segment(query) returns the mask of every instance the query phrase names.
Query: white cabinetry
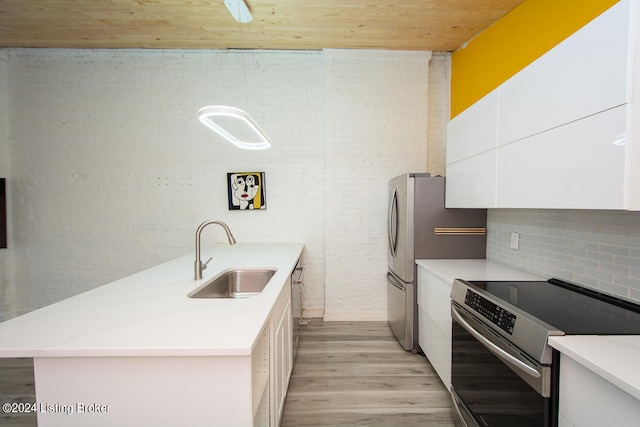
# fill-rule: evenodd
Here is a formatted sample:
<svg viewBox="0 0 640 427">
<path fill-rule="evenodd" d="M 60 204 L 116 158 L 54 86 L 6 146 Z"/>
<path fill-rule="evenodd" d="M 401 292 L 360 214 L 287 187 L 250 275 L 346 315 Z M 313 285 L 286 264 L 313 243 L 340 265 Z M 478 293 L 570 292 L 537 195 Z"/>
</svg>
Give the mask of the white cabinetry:
<svg viewBox="0 0 640 427">
<path fill-rule="evenodd" d="M 497 136 L 498 90 L 489 94 L 448 123 L 447 130 L 447 144 L 446 148 L 447 170 L 446 201 L 448 206 L 465 208 L 482 207 L 494 207 L 496 203 L 496 156 L 495 151 Z"/>
<path fill-rule="evenodd" d="M 251 386 L 253 417 L 253 427 L 265 427 L 270 425 L 270 392 L 270 372 L 271 368 L 270 345 L 270 339 L 271 335 L 268 327 L 265 327 L 262 332 L 251 354 Z"/>
<path fill-rule="evenodd" d="M 629 102 L 628 92 L 629 24 L 628 7 L 619 4 L 604 13 L 532 63 L 500 86 L 499 130 L 498 145 L 503 145 L 563 125 Z"/>
<path fill-rule="evenodd" d="M 292 367 L 292 344 L 291 287 L 286 285 L 280 293 L 269 321 L 263 328 L 250 354 L 245 356 L 182 356 L 86 357 L 35 357 L 34 361 L 38 375 L 36 385 L 40 402 L 97 402 L 112 405 L 102 418 L 95 413 L 77 414 L 64 418 L 64 426 L 105 426 L 122 425 L 117 420 L 126 420 L 128 425 L 174 426 L 178 425 L 199 426 L 211 425 L 249 427 L 279 426 Z M 61 425 L 60 412 L 38 412 L 38 425 Z M 74 379 L 72 387 L 59 388 L 61 383 L 69 383 L 70 377 Z M 130 402 L 142 402 L 136 406 Z M 172 408 L 166 412 L 160 408 Z"/>
<path fill-rule="evenodd" d="M 452 283 L 447 283 L 428 270 L 419 266 L 418 271 L 419 344 L 429 361 L 436 371 L 446 388 L 450 389 L 451 375 L 451 330 L 450 295 Z"/>
<path fill-rule="evenodd" d="M 613 426 L 636 426 L 640 417 L 640 401 L 562 353 L 561 358 L 559 412 L 559 427 L 590 427 Z"/>
<path fill-rule="evenodd" d="M 624 189 L 626 153 L 625 146 L 614 143 L 625 131 L 627 106 L 623 105 L 566 125 L 555 128 L 500 147 L 497 151 L 497 180 L 499 184 L 497 196 L 497 206 L 513 208 L 559 208 L 576 209 L 580 208 L 623 209 L 625 197 Z"/>
<path fill-rule="evenodd" d="M 453 120 L 448 123 L 447 130 L 447 163 L 453 163 L 468 158 L 493 149 L 496 147 L 497 136 L 498 104 L 498 91 L 495 90 L 484 97 L 461 113 Z"/>
<path fill-rule="evenodd" d="M 451 325 L 451 309 L 450 294 L 454 280 L 458 278 L 468 280 L 544 280 L 539 277 L 482 259 L 424 259 L 416 261 L 417 267 L 417 286 L 419 345 L 436 371 L 446 388 L 450 389 L 451 375 L 451 348 L 452 344 Z"/>
<path fill-rule="evenodd" d="M 622 0 L 448 123 L 447 148 L 447 207 L 631 209 L 640 211 L 640 137 L 631 132 L 640 125 L 639 109 L 640 49 L 636 34 L 639 18 L 638 5 L 629 0 Z"/>
<path fill-rule="evenodd" d="M 290 377 L 293 367 L 292 324 L 291 295 L 291 286 L 285 286 L 282 291 L 275 304 L 271 318 L 272 337 L 271 354 L 271 425 L 276 426 L 280 425 Z"/>
</svg>

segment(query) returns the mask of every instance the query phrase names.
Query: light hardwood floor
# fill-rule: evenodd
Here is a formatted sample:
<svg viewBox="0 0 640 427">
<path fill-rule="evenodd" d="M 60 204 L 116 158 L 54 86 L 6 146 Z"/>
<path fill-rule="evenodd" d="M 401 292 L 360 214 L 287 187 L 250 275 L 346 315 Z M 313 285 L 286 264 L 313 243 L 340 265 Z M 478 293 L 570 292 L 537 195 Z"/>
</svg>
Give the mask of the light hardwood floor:
<svg viewBox="0 0 640 427">
<path fill-rule="evenodd" d="M 24 358 L 26 359 L 0 359 L 0 406 L 9 403 L 29 403 L 33 404 L 35 401 L 35 390 L 32 359 Z M 37 425 L 35 413 L 8 413 L 4 410 L 0 408 L 0 425 L 4 427 L 29 427 Z"/>
<path fill-rule="evenodd" d="M 431 366 L 424 357 L 404 351 L 392 335 L 387 322 L 324 322 L 319 319 L 314 319 L 302 328 L 298 354 L 287 395 L 282 423 L 282 427 L 325 426 L 404 426 L 452 427 L 448 394 Z M 0 404 L 11 402 L 35 402 L 35 390 L 33 376 L 33 365 L 31 359 L 0 359 Z M 18 427 L 37 426 L 34 414 L 20 415 L 14 414 L 10 415 L 0 411 L 0 425 L 4 427 Z"/>
<path fill-rule="evenodd" d="M 297 358 L 287 395 L 282 423 L 282 427 L 323 426 L 408 426 L 450 427 L 454 425 L 451 418 L 449 398 L 445 388 L 425 357 L 405 351 L 393 336 L 387 322 L 324 322 L 315 319 L 302 329 Z"/>
</svg>

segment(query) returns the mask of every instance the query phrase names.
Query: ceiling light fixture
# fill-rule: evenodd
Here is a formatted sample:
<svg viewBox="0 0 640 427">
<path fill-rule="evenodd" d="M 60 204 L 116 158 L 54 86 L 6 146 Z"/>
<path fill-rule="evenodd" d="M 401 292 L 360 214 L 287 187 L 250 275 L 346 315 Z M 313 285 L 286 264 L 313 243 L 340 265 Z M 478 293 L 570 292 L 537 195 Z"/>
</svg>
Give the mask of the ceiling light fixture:
<svg viewBox="0 0 640 427">
<path fill-rule="evenodd" d="M 224 3 L 230 13 L 237 22 L 243 23 L 247 23 L 252 21 L 252 16 L 250 10 L 248 6 L 244 0 L 224 0 Z"/>
<path fill-rule="evenodd" d="M 257 150 L 269 148 L 271 145 L 268 137 L 251 117 L 244 110 L 234 107 L 221 105 L 205 106 L 199 110 L 199 121 L 238 147 L 244 149 Z M 252 17 L 248 6 L 244 0 L 224 0 L 225 5 L 235 20 L 240 23 L 247 23 L 252 21 Z M 240 24 L 240 38 L 242 46 L 242 27 Z M 246 70 L 244 71 L 245 81 L 245 91 L 246 89 Z M 243 69 L 244 67 L 244 55 L 243 57 Z M 228 125 L 232 122 L 231 126 Z"/>
<path fill-rule="evenodd" d="M 238 108 L 227 106 L 218 105 L 214 106 L 209 106 L 201 108 L 199 112 L 199 120 L 205 125 L 235 145 L 240 148 L 247 149 L 257 150 L 269 148 L 271 145 L 267 136 L 257 124 L 251 118 L 246 112 Z M 240 120 L 241 123 L 247 126 L 257 136 L 257 140 L 253 141 L 242 140 L 232 134 L 223 128 L 220 124 L 215 121 L 215 117 L 228 117 Z"/>
</svg>

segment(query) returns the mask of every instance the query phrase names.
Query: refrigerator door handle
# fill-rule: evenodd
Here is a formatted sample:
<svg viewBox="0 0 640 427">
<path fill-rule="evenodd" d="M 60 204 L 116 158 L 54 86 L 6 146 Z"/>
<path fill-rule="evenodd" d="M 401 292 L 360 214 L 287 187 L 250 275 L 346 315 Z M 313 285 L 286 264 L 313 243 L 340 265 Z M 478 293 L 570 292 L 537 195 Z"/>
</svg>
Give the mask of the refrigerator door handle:
<svg viewBox="0 0 640 427">
<path fill-rule="evenodd" d="M 405 286 L 397 279 L 390 273 L 387 273 L 387 279 L 389 284 L 403 291 L 405 290 Z"/>
<path fill-rule="evenodd" d="M 395 257 L 397 248 L 398 238 L 398 203 L 397 190 L 398 189 L 394 188 L 390 201 L 388 223 L 388 230 L 389 248 L 392 256 Z"/>
</svg>

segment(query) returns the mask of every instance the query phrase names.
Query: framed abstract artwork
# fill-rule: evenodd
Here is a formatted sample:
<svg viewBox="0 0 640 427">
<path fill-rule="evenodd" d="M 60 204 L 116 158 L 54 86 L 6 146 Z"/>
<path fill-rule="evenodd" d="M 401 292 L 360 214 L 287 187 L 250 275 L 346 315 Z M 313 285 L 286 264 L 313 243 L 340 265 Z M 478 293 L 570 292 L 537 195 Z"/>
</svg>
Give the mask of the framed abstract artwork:
<svg viewBox="0 0 640 427">
<path fill-rule="evenodd" d="M 265 176 L 265 172 L 231 172 L 227 173 L 228 201 L 229 210 L 266 210 L 266 197 Z"/>
</svg>

